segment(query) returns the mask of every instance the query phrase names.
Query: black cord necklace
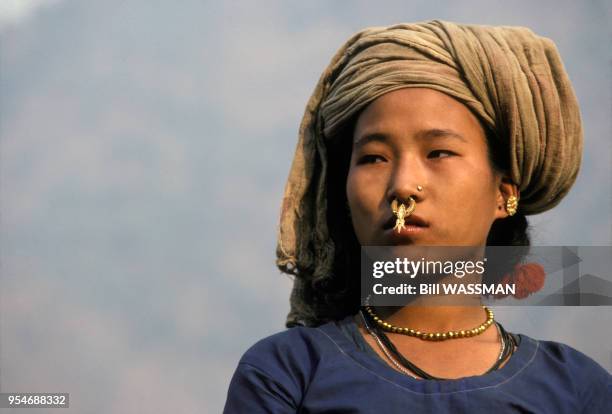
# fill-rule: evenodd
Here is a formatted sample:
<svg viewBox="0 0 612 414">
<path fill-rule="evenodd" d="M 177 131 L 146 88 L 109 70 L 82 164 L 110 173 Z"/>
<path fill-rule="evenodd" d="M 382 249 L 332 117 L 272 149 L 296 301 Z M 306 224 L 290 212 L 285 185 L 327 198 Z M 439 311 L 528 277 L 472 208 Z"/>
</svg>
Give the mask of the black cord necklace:
<svg viewBox="0 0 612 414">
<path fill-rule="evenodd" d="M 426 372 L 404 357 L 390 340 L 384 331 L 373 322 L 367 313 L 360 310 L 363 319 L 366 324 L 366 328 L 371 332 L 374 331 L 384 345 L 393 355 L 400 364 L 405 368 L 411 371 L 423 379 L 448 380 L 445 378 L 436 377 Z M 496 321 L 498 327 L 501 334 L 502 350 L 499 357 L 496 361 L 485 373 L 486 374 L 498 369 L 503 362 L 512 354 L 516 345 L 515 338 L 506 331 L 500 323 Z M 374 327 L 373 329 L 370 325 L 370 322 Z"/>
</svg>

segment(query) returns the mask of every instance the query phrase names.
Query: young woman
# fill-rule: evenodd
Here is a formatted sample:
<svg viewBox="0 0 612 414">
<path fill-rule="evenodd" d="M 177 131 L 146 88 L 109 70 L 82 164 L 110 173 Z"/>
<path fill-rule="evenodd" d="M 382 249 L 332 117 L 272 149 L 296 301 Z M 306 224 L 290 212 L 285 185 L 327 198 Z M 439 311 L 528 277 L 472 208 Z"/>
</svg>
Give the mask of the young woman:
<svg viewBox="0 0 612 414">
<path fill-rule="evenodd" d="M 312 413 L 429 412 L 612 413 L 610 375 L 593 360 L 567 345 L 506 332 L 491 311 L 480 306 L 435 306 L 422 296 L 406 307 L 362 307 L 360 301 L 360 246 L 376 245 L 452 246 L 529 245 L 526 216 L 553 208 L 567 194 L 578 173 L 582 148 L 582 131 L 577 101 L 554 44 L 524 28 L 477 26 L 436 21 L 362 30 L 347 41 L 324 71 L 306 109 L 282 207 L 277 254 L 279 269 L 295 276 L 286 330 L 257 342 L 244 354 L 230 383 L 225 413 Z M 399 208 L 407 209 L 403 227 L 399 222 Z"/>
</svg>

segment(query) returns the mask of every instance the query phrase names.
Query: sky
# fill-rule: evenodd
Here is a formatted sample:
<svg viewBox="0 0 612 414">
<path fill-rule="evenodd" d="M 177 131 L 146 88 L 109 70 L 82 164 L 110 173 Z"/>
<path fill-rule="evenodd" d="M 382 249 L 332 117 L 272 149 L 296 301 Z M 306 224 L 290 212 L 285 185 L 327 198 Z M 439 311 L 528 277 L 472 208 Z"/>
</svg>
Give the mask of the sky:
<svg viewBox="0 0 612 414">
<path fill-rule="evenodd" d="M 258 340 L 283 329 L 292 281 L 274 266 L 277 223 L 284 186 L 297 141 L 297 129 L 307 101 L 321 73 L 337 49 L 351 34 L 365 27 L 438 19 L 469 23 L 526 26 L 556 43 L 580 102 L 585 134 L 585 147 L 580 174 L 572 190 L 556 209 L 529 218 L 535 245 L 610 245 L 612 241 L 612 150 L 610 140 L 612 100 L 610 10 L 606 1 L 425 1 L 355 2 L 234 1 L 230 2 L 125 0 L 3 0 L 0 4 L 0 391 L 5 392 L 69 392 L 72 413 L 221 412 L 231 376 L 242 353 Z M 611 308 L 512 308 L 500 308 L 495 313 L 507 328 L 538 338 L 568 343 L 591 357 L 612 371 L 612 337 L 605 327 L 612 316 Z"/>
</svg>

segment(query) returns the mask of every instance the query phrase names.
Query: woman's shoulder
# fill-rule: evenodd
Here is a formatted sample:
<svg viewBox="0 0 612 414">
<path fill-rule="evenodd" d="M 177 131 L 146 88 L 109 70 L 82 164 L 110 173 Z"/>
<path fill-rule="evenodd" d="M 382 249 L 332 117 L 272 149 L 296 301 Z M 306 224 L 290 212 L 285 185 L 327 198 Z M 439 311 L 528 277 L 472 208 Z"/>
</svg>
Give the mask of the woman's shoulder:
<svg viewBox="0 0 612 414">
<path fill-rule="evenodd" d="M 580 401 L 588 401 L 593 408 L 605 405 L 609 407 L 612 402 L 612 375 L 592 358 L 568 344 L 556 341 L 535 339 L 521 333 L 522 340 L 533 341 L 537 344 L 537 351 L 534 356 L 534 362 L 532 366 L 542 380 L 549 382 L 552 387 L 567 385 L 574 390 L 575 394 Z"/>
<path fill-rule="evenodd" d="M 260 412 L 264 405 L 268 412 L 295 412 L 315 372 L 323 359 L 339 351 L 332 337 L 336 328 L 333 321 L 318 327 L 295 326 L 260 339 L 248 348 L 241 358 L 231 380 L 224 412 Z"/>
<path fill-rule="evenodd" d="M 316 327 L 294 326 L 275 333 L 258 340 L 246 350 L 239 363 L 255 366 L 264 370 L 268 367 L 281 364 L 288 368 L 300 368 L 305 369 L 318 363 L 325 354 L 336 352 L 338 349 L 335 343 L 329 335 L 330 330 L 336 329 L 333 321 Z"/>
<path fill-rule="evenodd" d="M 609 378 L 610 374 L 598 363 L 592 358 L 573 347 L 567 344 L 558 341 L 535 339 L 521 333 L 522 337 L 536 342 L 540 356 L 545 358 L 551 363 L 566 367 L 566 369 L 587 371 L 601 375 L 602 377 Z"/>
</svg>

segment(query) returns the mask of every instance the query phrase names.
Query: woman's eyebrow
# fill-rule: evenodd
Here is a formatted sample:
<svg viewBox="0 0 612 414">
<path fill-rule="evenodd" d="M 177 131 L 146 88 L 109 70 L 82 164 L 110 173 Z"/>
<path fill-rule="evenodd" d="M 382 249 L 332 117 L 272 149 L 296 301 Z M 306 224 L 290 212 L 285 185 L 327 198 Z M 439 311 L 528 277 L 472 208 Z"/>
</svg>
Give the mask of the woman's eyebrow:
<svg viewBox="0 0 612 414">
<path fill-rule="evenodd" d="M 425 140 L 430 139 L 444 137 L 456 138 L 467 144 L 468 140 L 460 134 L 450 129 L 432 128 L 418 131 L 414 137 Z M 383 142 L 383 143 L 388 141 L 388 136 L 383 133 L 367 133 L 359 138 L 354 144 L 354 149 L 356 150 L 373 141 Z"/>
<path fill-rule="evenodd" d="M 467 139 L 460 134 L 452 130 L 448 129 L 433 128 L 419 131 L 416 135 L 417 138 L 429 139 L 433 138 L 442 137 L 447 137 L 456 138 L 460 140 L 465 143 L 467 143 Z"/>
<path fill-rule="evenodd" d="M 354 149 L 356 150 L 364 146 L 370 142 L 376 141 L 385 143 L 388 139 L 387 135 L 379 133 L 369 133 L 362 136 L 356 141 L 354 143 Z"/>
</svg>

